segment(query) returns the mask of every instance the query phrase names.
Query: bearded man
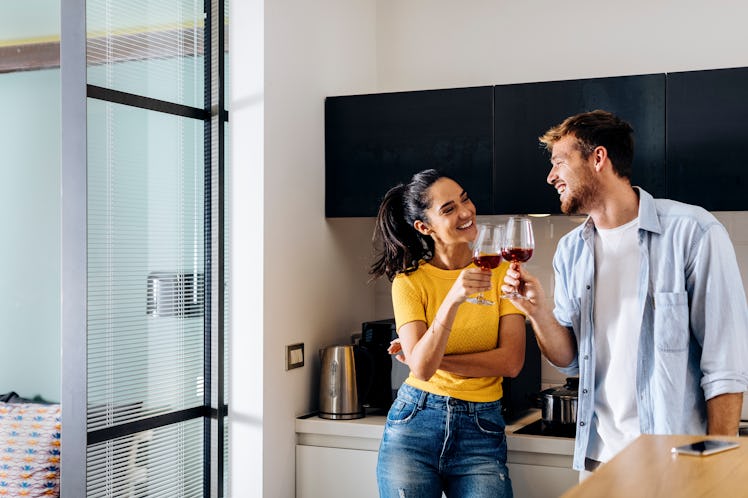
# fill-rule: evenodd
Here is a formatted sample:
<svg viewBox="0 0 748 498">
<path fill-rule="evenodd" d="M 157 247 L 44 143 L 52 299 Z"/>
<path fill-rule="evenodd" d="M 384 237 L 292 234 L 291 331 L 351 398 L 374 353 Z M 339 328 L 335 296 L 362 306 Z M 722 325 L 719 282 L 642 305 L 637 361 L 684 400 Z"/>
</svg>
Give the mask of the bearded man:
<svg viewBox="0 0 748 498">
<path fill-rule="evenodd" d="M 633 127 L 610 112 L 598 110 L 569 117 L 539 138 L 551 155 L 551 169 L 546 181 L 558 191 L 564 214 L 587 214 L 587 220 L 560 240 L 553 261 L 555 275 L 554 306 L 549 305 L 540 282 L 522 267 L 513 266 L 507 273 L 501 290 L 519 289 L 528 299 L 511 300 L 517 308 L 526 313 L 534 328 L 540 348 L 549 361 L 566 374 L 580 377 L 574 462 L 574 468 L 581 471 L 580 480 L 616 454 L 641 433 L 737 435 L 744 391 L 748 388 L 748 308 L 734 249 L 725 228 L 712 214 L 699 207 L 665 199 L 656 199 L 630 182 L 634 150 Z"/>
</svg>

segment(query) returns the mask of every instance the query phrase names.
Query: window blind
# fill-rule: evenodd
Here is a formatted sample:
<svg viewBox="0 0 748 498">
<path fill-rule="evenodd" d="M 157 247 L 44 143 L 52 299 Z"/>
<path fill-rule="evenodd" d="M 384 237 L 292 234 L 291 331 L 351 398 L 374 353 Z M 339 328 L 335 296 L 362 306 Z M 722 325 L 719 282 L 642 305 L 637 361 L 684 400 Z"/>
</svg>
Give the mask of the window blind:
<svg viewBox="0 0 748 498">
<path fill-rule="evenodd" d="M 87 99 L 88 168 L 87 177 L 87 432 L 89 437 L 86 478 L 87 496 L 204 496 L 205 422 L 200 410 L 205 406 L 206 321 L 203 313 L 206 298 L 205 211 L 206 128 L 204 120 L 172 114 L 120 98 L 116 102 L 107 100 L 106 90 L 202 109 L 204 105 L 205 72 L 203 2 L 184 0 L 88 0 L 87 5 L 87 82 L 105 90 L 102 97 Z"/>
</svg>

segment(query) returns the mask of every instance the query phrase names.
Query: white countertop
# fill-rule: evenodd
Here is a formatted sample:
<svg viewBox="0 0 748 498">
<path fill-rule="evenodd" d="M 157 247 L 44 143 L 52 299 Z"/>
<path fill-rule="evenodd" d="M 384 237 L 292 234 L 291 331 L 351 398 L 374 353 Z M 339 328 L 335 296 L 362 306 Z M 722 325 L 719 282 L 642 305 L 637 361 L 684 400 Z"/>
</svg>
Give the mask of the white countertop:
<svg viewBox="0 0 748 498">
<path fill-rule="evenodd" d="M 348 420 L 330 420 L 321 418 L 315 414 L 297 418 L 295 424 L 297 444 L 378 451 L 379 445 L 383 432 L 386 416 L 382 415 L 368 415 L 360 419 Z M 540 410 L 531 410 L 524 416 L 506 427 L 508 451 L 521 459 L 522 453 L 542 453 L 552 455 L 568 456 L 573 454 L 574 440 L 570 438 L 515 434 L 515 431 L 540 418 Z"/>
</svg>

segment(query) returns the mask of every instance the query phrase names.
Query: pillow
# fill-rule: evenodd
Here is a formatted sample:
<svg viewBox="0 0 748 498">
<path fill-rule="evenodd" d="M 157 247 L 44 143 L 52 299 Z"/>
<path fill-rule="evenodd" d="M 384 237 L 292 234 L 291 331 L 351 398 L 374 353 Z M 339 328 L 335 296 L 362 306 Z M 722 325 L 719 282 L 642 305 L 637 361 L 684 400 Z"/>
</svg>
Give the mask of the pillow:
<svg viewBox="0 0 748 498">
<path fill-rule="evenodd" d="M 21 404 L 0 402 L 0 497 L 36 497 L 59 496 L 61 411 L 59 404 L 46 405 L 33 403 Z"/>
<path fill-rule="evenodd" d="M 14 392 L 8 392 L 10 393 L 0 394 L 0 401 L 10 403 L 24 403 L 47 404 L 53 404 L 53 402 L 50 402 L 37 395 L 32 399 L 24 398 L 20 396 Z"/>
</svg>

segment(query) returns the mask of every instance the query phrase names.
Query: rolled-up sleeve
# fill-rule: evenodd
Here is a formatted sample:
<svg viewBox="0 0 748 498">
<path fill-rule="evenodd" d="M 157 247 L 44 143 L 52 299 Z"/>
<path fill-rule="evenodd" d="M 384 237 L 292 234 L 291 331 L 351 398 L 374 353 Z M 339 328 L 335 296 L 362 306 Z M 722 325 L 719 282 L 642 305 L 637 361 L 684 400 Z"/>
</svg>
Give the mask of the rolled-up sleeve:
<svg viewBox="0 0 748 498">
<path fill-rule="evenodd" d="M 557 321 L 563 326 L 568 328 L 572 333 L 576 334 L 579 332 L 574 330 L 575 315 L 579 314 L 578 306 L 574 306 L 574 299 L 571 295 L 570 284 L 571 286 L 571 270 L 565 266 L 569 264 L 568 252 L 560 245 L 553 258 L 553 266 L 555 279 L 554 294 L 554 307 L 553 314 Z M 552 365 L 567 376 L 574 376 L 579 374 L 578 358 L 576 356 L 571 363 L 566 367 L 561 367 L 549 361 Z"/>
<path fill-rule="evenodd" d="M 686 276 L 691 300 L 690 317 L 692 332 L 702 347 L 701 368 L 703 373 L 701 384 L 707 399 L 726 393 L 736 393 L 748 390 L 748 306 L 735 253 L 727 232 L 721 224 L 716 222 L 707 228 L 697 242 L 690 265 L 692 269 Z"/>
</svg>

